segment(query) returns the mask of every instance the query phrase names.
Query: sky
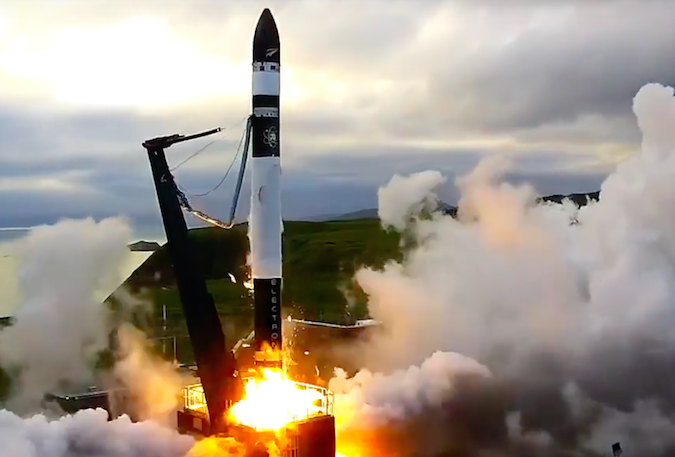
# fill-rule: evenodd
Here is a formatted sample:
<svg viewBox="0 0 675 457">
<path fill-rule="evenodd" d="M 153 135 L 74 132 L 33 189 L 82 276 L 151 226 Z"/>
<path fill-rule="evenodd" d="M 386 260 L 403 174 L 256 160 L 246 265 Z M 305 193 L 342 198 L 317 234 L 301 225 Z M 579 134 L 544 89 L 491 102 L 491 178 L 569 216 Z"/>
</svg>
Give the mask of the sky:
<svg viewBox="0 0 675 457">
<path fill-rule="evenodd" d="M 247 0 L 4 0 L 0 5 L 0 227 L 23 227 L 55 222 L 64 217 L 127 215 L 141 234 L 159 228 L 158 206 L 142 141 L 156 136 L 226 127 L 218 140 L 174 173 L 188 195 L 206 192 L 219 182 L 236 152 L 250 104 L 250 57 L 253 31 L 262 8 L 272 8 L 282 40 L 281 125 L 283 180 L 282 203 L 286 220 L 331 215 L 377 206 L 376 190 L 393 176 L 434 168 L 451 177 L 465 174 L 484 156 L 507 153 L 514 160 L 509 180 L 531 182 L 542 194 L 596 191 L 605 176 L 637 147 L 640 137 L 631 109 L 632 98 L 645 82 L 675 83 L 675 27 L 675 2 L 664 0 L 413 0 L 270 0 L 263 2 Z M 192 197 L 193 205 L 216 217 L 227 219 L 236 172 L 208 197 Z M 210 138 L 178 145 L 167 152 L 173 166 L 210 142 Z M 457 193 L 450 184 L 442 198 L 453 204 Z M 246 218 L 246 193 L 238 215 Z"/>
</svg>

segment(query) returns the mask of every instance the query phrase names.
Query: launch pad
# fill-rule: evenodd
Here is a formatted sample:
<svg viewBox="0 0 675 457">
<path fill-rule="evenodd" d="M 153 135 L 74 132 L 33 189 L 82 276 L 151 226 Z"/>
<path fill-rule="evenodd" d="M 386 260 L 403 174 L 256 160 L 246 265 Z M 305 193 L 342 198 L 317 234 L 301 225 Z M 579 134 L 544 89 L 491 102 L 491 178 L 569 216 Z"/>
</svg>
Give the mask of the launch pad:
<svg viewBox="0 0 675 457">
<path fill-rule="evenodd" d="M 302 410 L 286 411 L 289 422 L 279 430 L 273 431 L 262 429 L 254 423 L 229 424 L 226 435 L 250 449 L 254 448 L 258 442 L 276 442 L 283 457 L 306 457 L 334 456 L 336 451 L 335 424 L 333 413 L 333 392 L 322 387 L 300 382 L 284 381 L 292 384 L 295 389 L 313 391 L 318 399 Z M 207 436 L 212 435 L 204 390 L 201 384 L 194 384 L 184 387 L 182 391 L 183 401 L 182 410 L 178 411 L 178 430 L 182 433 Z M 243 378 L 244 384 L 252 378 Z M 263 410 L 259 414 L 266 414 Z"/>
<path fill-rule="evenodd" d="M 332 416 L 334 396 L 331 391 L 323 387 L 300 382 L 286 381 L 288 383 L 292 383 L 297 390 L 310 390 L 316 392 L 318 399 L 310 405 L 308 405 L 300 411 L 288 411 L 289 423 L 296 423 L 308 419 L 323 416 Z M 182 413 L 208 420 L 208 412 L 207 405 L 203 388 L 201 384 L 193 384 L 182 388 L 183 408 Z M 258 430 L 260 428 L 252 423 L 243 423 L 242 425 Z M 200 428 L 196 428 L 190 431 L 200 432 L 206 429 Z M 251 378 L 243 378 L 244 383 Z"/>
</svg>

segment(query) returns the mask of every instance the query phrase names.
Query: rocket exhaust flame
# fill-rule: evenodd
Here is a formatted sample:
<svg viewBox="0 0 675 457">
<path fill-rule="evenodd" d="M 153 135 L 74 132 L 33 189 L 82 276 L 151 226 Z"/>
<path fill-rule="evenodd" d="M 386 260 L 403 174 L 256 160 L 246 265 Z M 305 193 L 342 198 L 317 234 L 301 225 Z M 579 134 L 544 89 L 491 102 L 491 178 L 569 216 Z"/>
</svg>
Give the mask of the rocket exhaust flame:
<svg viewBox="0 0 675 457">
<path fill-rule="evenodd" d="M 303 421 L 313 417 L 333 414 L 333 394 L 327 389 L 309 384 L 291 381 L 285 375 L 282 370 L 274 368 L 264 368 L 259 375 L 243 378 L 245 392 L 242 399 L 230 407 L 227 418 L 229 423 L 236 425 L 242 425 L 260 431 L 269 431 L 278 432 L 293 423 Z M 198 384 L 184 389 L 184 405 L 186 409 L 206 413 L 206 403 L 202 386 Z"/>
<path fill-rule="evenodd" d="M 304 420 L 314 416 L 329 414 L 331 402 L 328 401 L 328 394 L 326 390 L 317 387 L 291 381 L 287 379 L 282 371 L 278 369 L 264 368 L 260 378 L 253 378 L 245 379 L 245 391 L 244 398 L 239 402 L 231 407 L 229 411 L 229 418 L 232 422 L 263 431 L 278 431 L 292 423 Z"/>
</svg>

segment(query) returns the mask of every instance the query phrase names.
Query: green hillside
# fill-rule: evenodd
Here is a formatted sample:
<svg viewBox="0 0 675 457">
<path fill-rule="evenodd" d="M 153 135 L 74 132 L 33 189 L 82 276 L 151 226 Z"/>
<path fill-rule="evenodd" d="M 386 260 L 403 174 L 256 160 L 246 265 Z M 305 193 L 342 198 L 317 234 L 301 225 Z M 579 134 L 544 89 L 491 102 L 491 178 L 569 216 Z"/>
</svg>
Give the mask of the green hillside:
<svg viewBox="0 0 675 457">
<path fill-rule="evenodd" d="M 282 306 L 298 317 L 335 322 L 344 322 L 366 316 L 365 297 L 353 284 L 352 277 L 357 268 L 364 265 L 381 267 L 388 259 L 400 259 L 399 235 L 382 230 L 378 220 L 353 220 L 330 222 L 298 222 L 288 221 L 284 223 L 283 250 L 284 263 L 283 268 L 284 282 Z M 243 284 L 247 277 L 246 257 L 249 250 L 246 225 L 242 224 L 230 230 L 209 227 L 189 230 L 199 266 L 202 268 L 220 315 L 239 320 L 252 316 L 252 297 Z M 166 244 L 153 253 L 133 274 L 123 286 L 155 303 L 155 316 L 160 317 L 162 305 L 166 305 L 168 319 L 175 322 L 182 320 L 182 311 Z M 348 316 L 345 289 L 354 295 L 355 303 Z M 230 273 L 235 277 L 236 283 L 231 282 Z"/>
</svg>

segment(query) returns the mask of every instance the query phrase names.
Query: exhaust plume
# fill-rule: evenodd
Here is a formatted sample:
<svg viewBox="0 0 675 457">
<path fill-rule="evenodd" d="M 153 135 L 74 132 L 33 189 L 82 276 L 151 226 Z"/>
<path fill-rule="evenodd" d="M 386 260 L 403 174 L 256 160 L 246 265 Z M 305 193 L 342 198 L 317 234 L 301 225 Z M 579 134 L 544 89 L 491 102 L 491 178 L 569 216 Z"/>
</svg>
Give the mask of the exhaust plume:
<svg viewBox="0 0 675 457">
<path fill-rule="evenodd" d="M 194 445 L 193 438 L 179 435 L 169 420 L 177 405 L 181 381 L 175 366 L 152 355 L 150 343 L 141 331 L 123 322 L 118 330 L 118 360 L 112 372 L 117 382 L 129 389 L 132 414 L 145 422 L 133 423 L 126 414 L 108 423 L 108 412 L 102 409 L 81 411 L 73 415 L 59 416 L 51 404 L 50 411 L 41 411 L 43 394 L 64 388 L 82 388 L 95 382 L 110 383 L 111 379 L 96 379 L 93 369 L 98 352 L 108 347 L 108 336 L 114 321 L 124 318 L 132 308 L 142 304 L 132 300 L 124 293 L 116 297 L 124 309 L 112 320 L 103 298 L 121 282 L 120 267 L 129 253 L 127 245 L 132 231 L 123 219 L 111 218 L 97 223 L 92 220 L 66 220 L 52 226 L 39 227 L 13 247 L 19 262 L 19 273 L 24 299 L 16 311 L 14 325 L 0 331 L 0 361 L 6 366 L 16 366 L 20 370 L 13 394 L 6 405 L 12 410 L 0 409 L 0 456 L 45 457 L 95 456 L 104 457 L 185 456 Z"/>
<path fill-rule="evenodd" d="M 80 411 L 73 415 L 50 421 L 44 415 L 37 415 L 27 419 L 23 419 L 6 410 L 0 410 L 0 441 L 2 445 L 0 455 L 4 457 L 89 457 L 147 457 L 151 456 L 172 457 L 184 457 L 194 444 L 193 438 L 151 422 L 132 423 L 126 415 L 111 422 L 107 421 L 107 412 L 101 409 L 93 410 L 89 409 Z"/>
<path fill-rule="evenodd" d="M 438 201 L 434 192 L 447 181 L 438 171 L 426 171 L 406 177 L 394 175 L 386 186 L 378 189 L 378 215 L 384 228 L 391 227 L 400 231 L 404 229 L 411 218 L 424 210 L 431 211 L 436 209 Z"/>
<path fill-rule="evenodd" d="M 98 351 L 107 348 L 109 329 L 107 325 L 108 311 L 101 298 L 100 290 L 113 290 L 121 281 L 119 267 L 129 253 L 127 245 L 132 231 L 123 219 L 111 218 L 96 223 L 93 219 L 60 221 L 57 225 L 37 227 L 13 246 L 19 267 L 18 276 L 22 299 L 16 310 L 13 325 L 0 332 L 0 363 L 4 366 L 16 366 L 20 369 L 15 390 L 7 405 L 18 414 L 40 412 L 40 403 L 44 394 L 68 385 L 81 385 L 92 381 L 92 371 Z"/>
<path fill-rule="evenodd" d="M 128 324 L 123 324 L 118 331 L 119 348 L 118 355 L 119 359 L 114 368 L 115 374 L 121 383 L 128 388 L 133 404 L 134 410 L 139 420 L 151 420 L 168 426 L 175 425 L 175 415 L 182 399 L 180 395 L 182 384 L 182 379 L 175 365 L 159 358 L 152 353 L 151 343 L 141 331 Z"/>
<path fill-rule="evenodd" d="M 675 101 L 673 88 L 650 83 L 637 92 L 633 107 L 643 137 L 641 151 L 622 163 L 603 183 L 600 202 L 579 209 L 569 204 L 535 205 L 536 195 L 530 185 L 517 186 L 501 181 L 509 163 L 500 158 L 489 158 L 455 183 L 461 192 L 459 220 L 436 214 L 431 219 L 410 217 L 436 198 L 432 191 L 443 181 L 436 171 L 392 179 L 379 193 L 381 225 L 412 232 L 417 241 L 402 263 L 390 263 L 381 271 L 362 269 L 355 278 L 368 295 L 371 317 L 383 321 L 385 329 L 364 351 L 367 370 L 348 380 L 342 372 L 331 383 L 339 391 L 335 407 L 355 410 L 339 428 L 352 431 L 344 439 L 360 434 L 371 449 L 387 449 L 393 441 L 396 455 L 600 456 L 608 452 L 613 442 L 620 441 L 627 454 L 665 456 L 675 453 L 675 394 L 668 381 L 674 377 L 675 337 L 675 217 L 670 209 L 675 203 Z M 430 385 L 446 387 L 433 402 L 424 396 Z M 443 370 L 424 369 L 441 358 L 445 364 Z M 467 366 L 473 367 L 472 376 L 461 376 Z M 402 195 L 416 195 L 419 200 L 405 199 Z"/>
<path fill-rule="evenodd" d="M 390 422 L 404 419 L 408 416 L 422 413 L 429 406 L 441 402 L 455 386 L 452 378 L 471 375 L 486 377 L 491 377 L 490 370 L 471 359 L 455 353 L 443 352 L 436 352 L 419 367 L 414 366 L 404 370 L 398 370 L 387 376 L 365 370 L 360 371 L 355 377 L 349 379 L 343 370 L 338 369 L 334 378 L 329 381 L 329 388 L 336 396 L 335 415 L 338 421 L 338 430 L 343 424 L 346 428 L 355 420 L 371 429 L 383 426 Z"/>
</svg>

